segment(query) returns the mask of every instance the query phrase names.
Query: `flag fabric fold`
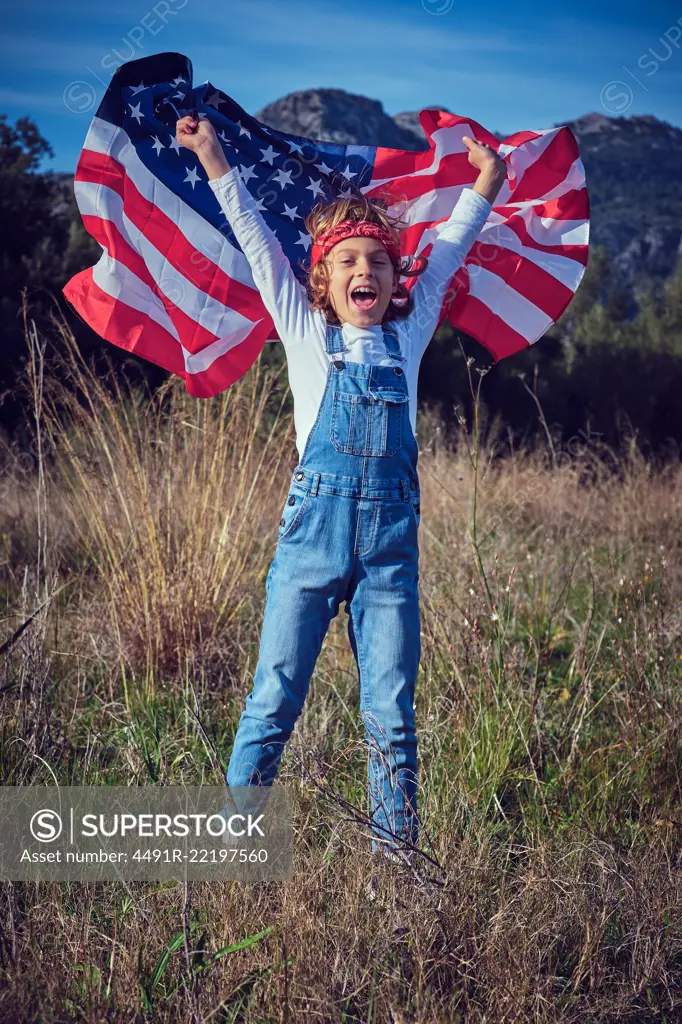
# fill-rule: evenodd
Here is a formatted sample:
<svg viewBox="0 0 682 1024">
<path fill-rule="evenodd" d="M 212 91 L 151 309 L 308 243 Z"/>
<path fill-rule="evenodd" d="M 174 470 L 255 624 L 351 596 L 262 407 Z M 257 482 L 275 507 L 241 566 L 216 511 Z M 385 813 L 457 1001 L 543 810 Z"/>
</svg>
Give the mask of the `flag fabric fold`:
<svg viewBox="0 0 682 1024">
<path fill-rule="evenodd" d="M 313 204 L 355 191 L 382 199 L 409 224 L 401 236 L 401 255 L 428 255 L 440 223 L 449 217 L 462 188 L 473 184 L 477 175 L 461 137 L 465 134 L 494 147 L 507 164 L 507 176 L 481 234 L 445 291 L 438 323 L 449 322 L 481 343 L 497 361 L 535 343 L 563 313 L 582 279 L 588 259 L 589 204 L 584 171 L 575 136 L 568 126 L 516 133 L 501 142 L 473 119 L 429 108 L 419 114 L 430 147 L 420 152 L 340 144 L 286 134 L 262 124 L 208 82 L 193 88 L 191 60 L 179 53 L 162 53 L 123 64 L 116 70 L 88 131 L 75 173 L 74 193 L 86 229 L 103 248 L 99 263 L 71 277 L 62 291 L 81 317 L 103 338 L 182 377 L 190 394 L 207 398 L 224 390 L 249 369 L 266 343 L 279 338 L 255 287 L 249 266 L 222 212 L 197 156 L 177 143 L 175 129 L 177 119 L 197 109 L 212 121 L 231 167 L 235 167 L 278 238 L 296 276 L 304 283 L 312 239 L 305 233 L 304 217 Z"/>
</svg>

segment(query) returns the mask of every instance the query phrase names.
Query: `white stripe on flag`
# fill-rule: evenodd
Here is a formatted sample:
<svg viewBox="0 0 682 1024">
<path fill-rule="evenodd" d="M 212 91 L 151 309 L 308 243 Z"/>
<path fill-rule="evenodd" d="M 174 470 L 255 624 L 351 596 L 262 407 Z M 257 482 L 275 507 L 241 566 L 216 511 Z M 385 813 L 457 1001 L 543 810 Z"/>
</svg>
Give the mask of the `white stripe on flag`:
<svg viewBox="0 0 682 1024">
<path fill-rule="evenodd" d="M 540 337 L 554 321 L 530 301 L 504 282 L 502 278 L 481 266 L 469 267 L 470 275 L 470 286 L 469 293 L 487 306 L 494 313 L 531 344 Z"/>
<path fill-rule="evenodd" d="M 111 257 L 105 252 L 92 270 L 93 280 L 105 293 L 151 318 L 179 342 L 178 334 L 160 299 L 134 274 L 126 267 Z"/>
</svg>

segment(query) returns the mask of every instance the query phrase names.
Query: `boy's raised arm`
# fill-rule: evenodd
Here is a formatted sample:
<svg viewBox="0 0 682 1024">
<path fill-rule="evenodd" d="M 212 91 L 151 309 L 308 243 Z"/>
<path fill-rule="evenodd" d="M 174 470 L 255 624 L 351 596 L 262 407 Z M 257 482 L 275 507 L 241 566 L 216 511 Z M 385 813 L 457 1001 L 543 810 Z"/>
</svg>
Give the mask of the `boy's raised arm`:
<svg viewBox="0 0 682 1024">
<path fill-rule="evenodd" d="M 493 149 L 464 135 L 463 140 L 469 150 L 469 162 L 479 168 L 479 175 L 473 186 L 463 188 L 450 217 L 436 227 L 437 237 L 433 243 L 425 272 L 417 278 L 413 287 L 414 309 L 410 317 L 417 357 L 422 354 L 432 337 L 451 280 L 463 262 L 487 220 L 494 201 L 506 178 L 506 165 Z"/>
<path fill-rule="evenodd" d="M 428 267 L 416 280 L 412 290 L 414 298 L 414 307 L 409 319 L 416 347 L 415 356 L 421 355 L 432 338 L 451 279 L 462 264 L 484 225 L 492 207 L 490 202 L 470 188 L 464 188 L 449 218 L 436 227 L 437 235 L 428 258 Z"/>
<path fill-rule="evenodd" d="M 296 277 L 277 237 L 264 220 L 257 203 L 244 184 L 237 168 L 230 167 L 210 122 L 202 117 L 198 121 L 189 115 L 177 122 L 176 135 L 179 142 L 196 153 L 206 172 L 212 189 L 249 264 L 254 281 L 264 305 L 272 317 L 277 333 L 285 346 L 303 338 L 306 332 L 306 320 L 311 314 L 305 289 Z"/>
</svg>

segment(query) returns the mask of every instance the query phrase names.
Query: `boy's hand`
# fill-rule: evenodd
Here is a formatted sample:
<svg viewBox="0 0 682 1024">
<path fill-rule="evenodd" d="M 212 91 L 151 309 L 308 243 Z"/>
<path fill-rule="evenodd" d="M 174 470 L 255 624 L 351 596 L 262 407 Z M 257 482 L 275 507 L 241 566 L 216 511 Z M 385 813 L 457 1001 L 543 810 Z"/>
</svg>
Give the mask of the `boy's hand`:
<svg viewBox="0 0 682 1024">
<path fill-rule="evenodd" d="M 218 179 L 231 169 L 225 158 L 222 148 L 217 138 L 214 128 L 208 118 L 188 115 L 178 120 L 176 127 L 176 138 L 179 144 L 192 151 L 196 154 L 205 170 L 209 180 Z"/>
<path fill-rule="evenodd" d="M 480 171 L 494 172 L 505 178 L 507 169 L 505 161 L 500 157 L 492 146 L 480 143 L 468 136 L 463 136 L 462 140 L 469 150 L 468 157 L 469 162 Z"/>
<path fill-rule="evenodd" d="M 214 127 L 207 118 L 191 115 L 187 115 L 178 120 L 176 126 L 176 138 L 179 144 L 199 155 L 203 151 L 219 146 Z"/>
<path fill-rule="evenodd" d="M 469 162 L 480 171 L 477 179 L 472 188 L 493 204 L 497 195 L 507 178 L 507 166 L 505 162 L 490 145 L 480 143 L 468 136 L 463 136 L 463 141 L 469 151 L 468 156 Z"/>
</svg>

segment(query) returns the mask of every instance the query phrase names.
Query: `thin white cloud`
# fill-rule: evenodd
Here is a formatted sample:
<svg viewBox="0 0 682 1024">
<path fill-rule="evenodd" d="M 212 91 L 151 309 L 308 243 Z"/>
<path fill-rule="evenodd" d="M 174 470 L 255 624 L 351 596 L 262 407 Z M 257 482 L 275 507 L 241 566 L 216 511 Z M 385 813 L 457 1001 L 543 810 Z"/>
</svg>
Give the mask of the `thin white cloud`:
<svg viewBox="0 0 682 1024">
<path fill-rule="evenodd" d="M 394 59 L 403 50 L 414 58 L 415 53 L 436 54 L 460 52 L 495 53 L 531 53 L 534 47 L 527 40 L 513 39 L 511 34 L 495 26 L 485 33 L 469 33 L 459 29 L 456 18 L 433 16 L 417 5 L 410 14 L 393 6 L 382 11 L 378 8 L 341 8 L 318 2 L 313 6 L 306 0 L 283 3 L 261 0 L 254 6 L 252 0 L 234 0 L 228 8 L 213 4 L 193 12 L 193 24 L 210 26 L 213 39 L 222 28 L 226 36 L 225 43 L 238 38 L 240 45 L 247 39 L 262 48 L 265 43 L 286 47 L 309 47 L 319 52 L 337 52 L 352 60 L 362 53 L 371 54 L 373 60 Z M 203 48 L 198 38 L 195 53 Z"/>
<path fill-rule="evenodd" d="M 39 70 L 44 73 L 57 72 L 75 72 L 87 62 L 87 57 L 97 52 L 97 48 L 91 43 L 76 43 L 68 40 L 59 43 L 53 40 L 21 33 L 7 33 L 3 33 L 3 63 L 5 70 L 15 68 L 25 72 Z"/>
</svg>

